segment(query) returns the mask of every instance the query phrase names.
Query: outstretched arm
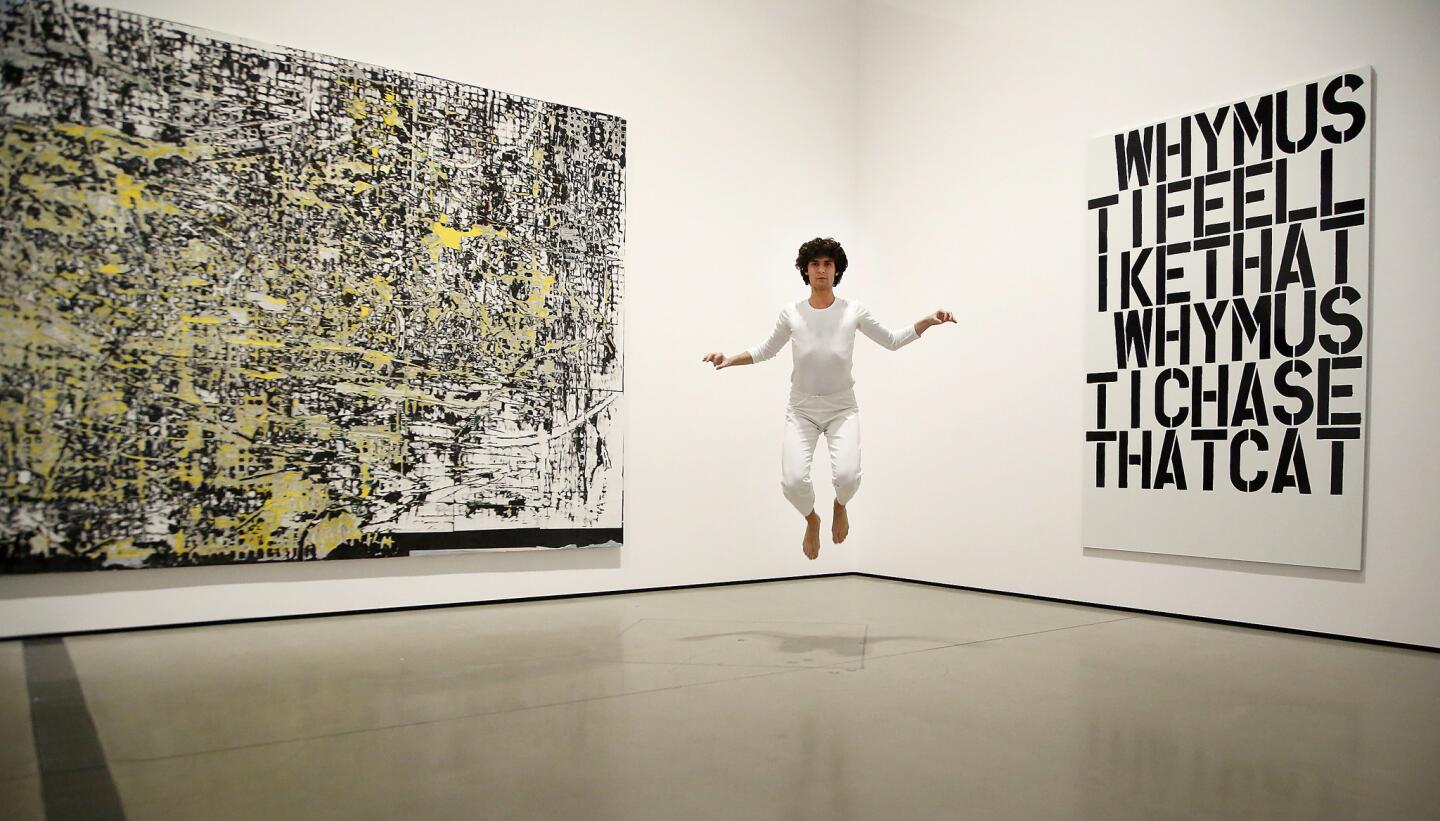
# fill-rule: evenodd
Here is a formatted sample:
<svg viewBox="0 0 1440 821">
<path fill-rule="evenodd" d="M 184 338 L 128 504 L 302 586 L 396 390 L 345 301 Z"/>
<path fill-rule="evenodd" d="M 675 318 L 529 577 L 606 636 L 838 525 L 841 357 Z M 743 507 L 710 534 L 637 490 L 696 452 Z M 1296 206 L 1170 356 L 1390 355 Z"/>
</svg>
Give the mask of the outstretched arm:
<svg viewBox="0 0 1440 821">
<path fill-rule="evenodd" d="M 713 364 L 716 370 L 738 365 L 747 365 L 767 360 L 775 356 L 790 339 L 790 326 L 785 315 L 782 311 L 769 338 L 763 343 L 733 356 L 727 356 L 722 353 L 709 353 L 701 360 Z"/>
<path fill-rule="evenodd" d="M 706 362 L 712 363 L 717 370 L 732 366 L 753 364 L 754 360 L 749 352 L 746 351 L 734 356 L 727 356 L 719 352 L 707 354 L 702 360 Z"/>
<path fill-rule="evenodd" d="M 916 340 L 927 329 L 943 322 L 955 322 L 953 314 L 942 310 L 926 316 L 915 322 L 913 326 L 907 326 L 899 330 L 892 330 L 880 324 L 869 311 L 868 307 L 861 306 L 858 318 L 858 329 L 872 340 L 892 351 L 896 350 Z"/>
<path fill-rule="evenodd" d="M 914 330 L 917 336 L 922 335 L 924 331 L 931 327 L 948 322 L 955 323 L 956 321 L 953 313 L 941 309 L 922 318 L 915 323 Z"/>
</svg>

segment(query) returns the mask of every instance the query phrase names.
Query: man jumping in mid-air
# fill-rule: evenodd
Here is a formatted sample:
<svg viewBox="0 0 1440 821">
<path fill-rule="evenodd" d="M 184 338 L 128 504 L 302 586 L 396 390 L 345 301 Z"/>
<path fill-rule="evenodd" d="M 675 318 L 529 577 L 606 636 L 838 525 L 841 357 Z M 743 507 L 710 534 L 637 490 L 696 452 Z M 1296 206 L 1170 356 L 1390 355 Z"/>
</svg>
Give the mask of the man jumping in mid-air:
<svg viewBox="0 0 1440 821">
<path fill-rule="evenodd" d="M 861 478 L 859 422 L 851 372 L 856 329 L 892 351 L 914 341 L 930 327 L 955 320 L 952 313 L 940 309 L 898 332 L 883 327 L 863 304 L 838 298 L 834 292 L 849 264 L 842 246 L 832 238 L 817 238 L 801 245 L 795 265 L 810 290 L 809 299 L 783 307 L 770 338 L 760 345 L 733 356 L 710 352 L 702 359 L 718 369 L 761 362 L 774 357 L 787 342 L 793 340 L 793 366 L 782 448 L 782 485 L 785 496 L 808 522 L 803 542 L 804 555 L 813 560 L 819 556 L 821 519 L 814 510 L 815 498 L 810 476 L 814 451 L 819 434 L 826 435 L 836 496 L 833 508 L 832 539 L 837 544 L 845 541 L 849 528 L 846 506 L 858 489 Z"/>
</svg>

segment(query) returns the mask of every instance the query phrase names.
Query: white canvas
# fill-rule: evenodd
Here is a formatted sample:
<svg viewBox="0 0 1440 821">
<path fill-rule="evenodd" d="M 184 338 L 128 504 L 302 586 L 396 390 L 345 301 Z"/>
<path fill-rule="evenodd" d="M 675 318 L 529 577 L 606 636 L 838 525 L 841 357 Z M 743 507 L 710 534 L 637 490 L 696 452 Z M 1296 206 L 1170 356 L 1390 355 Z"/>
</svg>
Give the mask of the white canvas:
<svg viewBox="0 0 1440 821">
<path fill-rule="evenodd" d="M 1085 547 L 1349 569 L 1362 567 L 1369 320 L 1373 71 L 1367 66 L 1090 140 L 1087 153 L 1087 245 L 1084 253 L 1086 373 L 1082 542 Z"/>
</svg>

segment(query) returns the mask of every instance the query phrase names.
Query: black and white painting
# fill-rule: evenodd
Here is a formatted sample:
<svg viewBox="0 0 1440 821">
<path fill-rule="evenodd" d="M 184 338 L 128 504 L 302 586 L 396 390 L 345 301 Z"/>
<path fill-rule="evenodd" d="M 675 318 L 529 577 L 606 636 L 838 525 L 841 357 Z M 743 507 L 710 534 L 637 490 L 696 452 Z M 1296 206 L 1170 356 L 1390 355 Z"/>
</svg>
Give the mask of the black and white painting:
<svg viewBox="0 0 1440 821">
<path fill-rule="evenodd" d="M 1122 129 L 1090 141 L 1087 153 L 1087 245 L 1085 257 L 1085 452 L 1083 542 L 1086 547 L 1349 569 L 1362 567 L 1369 321 L 1373 71 L 1363 67 L 1154 123 Z"/>
<path fill-rule="evenodd" d="M 142 16 L 72 3 L 41 1 L 2 5 L 0 250 L 0 569 L 10 572 L 387 556 L 430 550 L 584 546 L 619 542 L 622 530 L 622 332 L 625 122 L 613 116 L 289 48 L 263 45 Z"/>
</svg>

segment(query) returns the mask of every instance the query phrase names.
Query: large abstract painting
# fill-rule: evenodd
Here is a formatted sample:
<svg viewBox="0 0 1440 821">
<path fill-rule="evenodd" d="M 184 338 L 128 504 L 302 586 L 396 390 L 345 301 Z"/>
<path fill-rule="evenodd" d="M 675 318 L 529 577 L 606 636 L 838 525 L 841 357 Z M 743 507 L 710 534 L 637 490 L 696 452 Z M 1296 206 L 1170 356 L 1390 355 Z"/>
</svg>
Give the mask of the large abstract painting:
<svg viewBox="0 0 1440 821">
<path fill-rule="evenodd" d="M 1083 535 L 1085 547 L 1345 569 L 1362 567 L 1372 204 L 1373 71 L 1362 67 L 1098 138 L 1089 143 L 1085 285 L 1087 464 L 1083 494 Z"/>
<path fill-rule="evenodd" d="M 292 49 L 262 45 L 138 15 L 64 2 L 6 2 L 0 8 L 3 66 L 0 201 L 0 547 L 6 572 L 392 556 L 427 550 L 586 546 L 620 541 L 622 492 L 622 328 L 625 123 L 616 117 Z"/>
</svg>

